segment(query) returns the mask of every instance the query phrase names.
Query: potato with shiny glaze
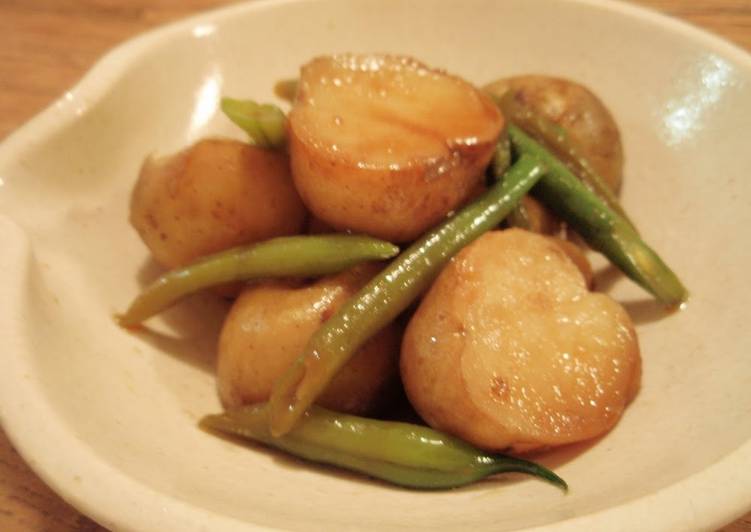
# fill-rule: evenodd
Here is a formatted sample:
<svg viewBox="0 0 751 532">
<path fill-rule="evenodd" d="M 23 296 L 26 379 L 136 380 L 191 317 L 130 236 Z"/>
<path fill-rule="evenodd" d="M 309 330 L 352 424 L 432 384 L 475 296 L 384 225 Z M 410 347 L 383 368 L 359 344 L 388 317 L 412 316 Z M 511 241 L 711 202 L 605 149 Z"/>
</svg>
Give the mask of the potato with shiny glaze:
<svg viewBox="0 0 751 532">
<path fill-rule="evenodd" d="M 594 273 L 591 265 L 583 249 L 577 244 L 569 240 L 558 237 L 551 236 L 550 239 L 561 248 L 561 249 L 576 266 L 579 270 L 583 277 L 585 282 L 585 286 L 590 289 L 594 286 Z"/>
<path fill-rule="evenodd" d="M 311 335 L 381 268 L 378 264 L 364 264 L 337 275 L 323 278 L 312 284 L 304 284 L 300 281 L 270 281 L 246 288 L 234 304 L 220 334 L 217 376 L 220 397 L 225 407 L 230 408 L 268 400 L 275 382 L 302 352 Z M 391 324 L 367 342 L 339 372 L 316 403 L 333 410 L 356 414 L 365 414 L 387 401 L 398 381 L 398 362 L 401 331 L 397 324 Z"/>
<path fill-rule="evenodd" d="M 503 125 L 503 118 L 490 98 L 462 79 L 428 67 L 411 58 L 385 55 L 337 55 L 317 58 L 302 67 L 297 96 L 289 116 L 289 147 L 295 183 L 305 203 L 315 216 L 337 229 L 364 233 L 395 242 L 412 241 L 465 201 L 480 183 Z"/>
<path fill-rule="evenodd" d="M 521 218 L 517 213 L 512 214 L 513 218 L 508 220 L 512 226 L 528 230 L 532 232 L 548 235 L 562 235 L 565 231 L 565 226 L 558 217 L 552 213 L 538 200 L 530 195 L 525 195 L 518 206 L 522 214 Z"/>
<path fill-rule="evenodd" d="M 497 80 L 485 86 L 483 90 L 499 99 L 510 90 L 514 92 L 516 100 L 567 130 L 570 139 L 581 149 L 581 155 L 589 161 L 596 172 L 600 174 L 615 193 L 620 189 L 623 169 L 623 153 L 619 129 L 611 113 L 603 103 L 592 91 L 580 84 L 569 80 L 539 75 L 525 75 Z"/>
<path fill-rule="evenodd" d="M 613 428 L 638 387 L 640 372 L 639 348 L 633 325 L 626 311 L 608 296 L 588 292 L 582 275 L 554 240 L 519 229 L 489 232 L 460 252 L 438 277 L 408 325 L 402 344 L 401 371 L 407 396 L 422 418 L 435 428 L 452 433 L 486 450 L 522 452 L 594 438 Z"/>
<path fill-rule="evenodd" d="M 158 262 L 168 269 L 183 265 L 199 257 L 232 247 L 278 236 L 296 234 L 303 229 L 307 213 L 293 185 L 287 156 L 283 153 L 258 148 L 230 139 L 206 139 L 198 142 L 189 148 L 172 156 L 157 159 L 149 158 L 145 161 L 131 199 L 130 220 Z"/>
</svg>

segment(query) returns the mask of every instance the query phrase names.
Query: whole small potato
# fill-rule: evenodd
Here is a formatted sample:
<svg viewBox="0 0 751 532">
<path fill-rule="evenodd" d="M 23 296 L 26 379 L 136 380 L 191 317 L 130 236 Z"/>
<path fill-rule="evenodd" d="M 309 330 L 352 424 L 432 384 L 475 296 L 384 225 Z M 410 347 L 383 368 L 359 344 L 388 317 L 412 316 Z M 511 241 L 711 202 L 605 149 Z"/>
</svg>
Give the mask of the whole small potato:
<svg viewBox="0 0 751 532">
<path fill-rule="evenodd" d="M 532 196 L 527 195 L 522 198 L 520 207 L 524 209 L 526 225 L 520 227 L 536 233 L 548 235 L 557 235 L 562 233 L 565 227 L 559 218 L 552 213 L 538 200 Z"/>
<path fill-rule="evenodd" d="M 307 213 L 292 183 L 287 156 L 280 152 L 261 149 L 234 140 L 206 139 L 175 155 L 159 159 L 148 158 L 144 163 L 131 199 L 130 220 L 157 261 L 166 268 L 174 268 L 190 262 L 199 257 L 232 247 L 278 236 L 296 234 L 303 229 Z"/>
<path fill-rule="evenodd" d="M 497 80 L 485 86 L 483 90 L 499 99 L 511 89 L 518 101 L 532 109 L 544 117 L 566 129 L 572 141 L 576 143 L 581 150 L 581 155 L 585 157 L 616 193 L 620 189 L 623 169 L 623 153 L 619 130 L 611 113 L 598 97 L 591 91 L 582 85 L 569 80 L 539 75 L 525 75 Z"/>
<path fill-rule="evenodd" d="M 551 236 L 550 239 L 559 246 L 572 262 L 576 265 L 583 277 L 585 282 L 585 286 L 590 289 L 594 286 L 594 273 L 591 265 L 582 247 L 571 241 L 563 238 Z"/>
<path fill-rule="evenodd" d="M 291 281 L 266 282 L 246 288 L 234 304 L 220 334 L 217 377 L 220 397 L 224 406 L 228 408 L 267 400 L 275 382 L 298 357 L 313 333 L 348 299 L 380 269 L 378 265 L 369 264 L 359 266 L 340 274 L 324 278 L 310 285 Z M 381 405 L 388 397 L 394 386 L 398 385 L 398 360 L 401 335 L 397 325 L 392 324 L 370 339 L 339 372 L 319 399 L 318 404 L 333 410 L 356 414 L 364 414 Z"/>
<path fill-rule="evenodd" d="M 456 435 L 486 450 L 522 452 L 594 438 L 612 428 L 637 390 L 640 373 L 640 353 L 633 325 L 625 310 L 606 295 L 588 292 L 582 274 L 553 239 L 518 229 L 490 232 L 463 249 L 440 274 L 408 325 L 402 344 L 401 373 L 406 393 L 417 411 L 429 425 Z"/>
<path fill-rule="evenodd" d="M 503 124 L 501 115 L 489 97 L 462 79 L 428 67 L 411 58 L 386 55 L 344 55 L 318 57 L 302 67 L 297 96 L 289 116 L 289 147 L 295 183 L 306 205 L 317 218 L 337 229 L 365 233 L 391 241 L 402 242 L 413 240 L 469 198 L 481 182 Z"/>
</svg>

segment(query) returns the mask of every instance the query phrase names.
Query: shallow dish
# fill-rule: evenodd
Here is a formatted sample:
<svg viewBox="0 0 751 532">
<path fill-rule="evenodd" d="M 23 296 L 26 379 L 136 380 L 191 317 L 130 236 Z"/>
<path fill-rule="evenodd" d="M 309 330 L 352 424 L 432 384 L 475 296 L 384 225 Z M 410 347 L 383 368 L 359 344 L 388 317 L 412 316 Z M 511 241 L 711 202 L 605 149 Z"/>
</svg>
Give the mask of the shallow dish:
<svg viewBox="0 0 751 532">
<path fill-rule="evenodd" d="M 730 521 L 751 507 L 751 485 L 745 477 L 751 465 L 751 343 L 745 317 L 751 294 L 745 273 L 751 268 L 751 248 L 744 230 L 751 225 L 751 155 L 745 133 L 751 121 L 751 58 L 737 48 L 679 22 L 622 3 L 537 0 L 433 2 L 327 0 L 248 3 L 217 11 L 147 34 L 111 52 L 78 86 L 0 145 L 0 343 L 5 361 L 0 378 L 0 420 L 15 445 L 37 473 L 69 502 L 105 526 L 125 530 L 236 530 L 252 528 L 315 529 L 518 529 L 522 528 L 652 530 L 713 528 Z M 269 100 L 274 80 L 295 75 L 300 64 L 319 53 L 374 50 L 409 54 L 480 84 L 508 74 L 538 72 L 562 75 L 584 82 L 606 101 L 622 128 L 627 156 L 623 200 L 645 235 L 682 276 L 694 295 L 685 311 L 667 316 L 640 290 L 605 267 L 598 272 L 598 284 L 627 306 L 638 325 L 644 362 L 642 390 L 617 427 L 603 439 L 548 454 L 541 460 L 567 479 L 572 489 L 567 496 L 542 482 L 517 478 L 495 479 L 453 492 L 427 493 L 405 491 L 322 468 L 308 467 L 271 452 L 252 451 L 200 432 L 195 423 L 203 414 L 219 410 L 211 367 L 222 304 L 207 297 L 193 299 L 154 322 L 150 331 L 132 335 L 118 328 L 112 318 L 157 271 L 127 220 L 128 194 L 145 153 L 168 152 L 208 134 L 237 134 L 216 110 L 220 94 Z"/>
</svg>

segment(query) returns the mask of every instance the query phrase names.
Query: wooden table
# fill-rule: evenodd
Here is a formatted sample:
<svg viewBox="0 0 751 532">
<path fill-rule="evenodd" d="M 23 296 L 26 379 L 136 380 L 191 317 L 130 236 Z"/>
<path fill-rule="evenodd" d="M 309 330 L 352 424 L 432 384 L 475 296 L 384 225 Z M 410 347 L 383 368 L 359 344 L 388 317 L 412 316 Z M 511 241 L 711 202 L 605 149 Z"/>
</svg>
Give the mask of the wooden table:
<svg viewBox="0 0 751 532">
<path fill-rule="evenodd" d="M 94 62 L 110 48 L 128 38 L 151 27 L 200 11 L 231 3 L 233 0 L 0 0 L 0 140 L 15 129 L 75 83 Z M 103 529 L 69 506 L 48 488 L 24 463 L 0 430 L 0 530 L 91 531 Z M 634 0 L 639 3 L 681 18 L 721 35 L 751 51 L 751 0 Z M 751 532 L 751 512 L 743 518 L 727 526 L 723 532 Z"/>
</svg>

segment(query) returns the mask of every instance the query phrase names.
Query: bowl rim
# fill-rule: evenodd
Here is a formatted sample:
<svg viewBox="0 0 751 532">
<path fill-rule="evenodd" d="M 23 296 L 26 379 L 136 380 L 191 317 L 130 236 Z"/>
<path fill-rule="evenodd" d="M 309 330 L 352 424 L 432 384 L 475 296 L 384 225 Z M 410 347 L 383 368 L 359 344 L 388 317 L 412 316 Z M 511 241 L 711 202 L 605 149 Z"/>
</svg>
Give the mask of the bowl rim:
<svg viewBox="0 0 751 532">
<path fill-rule="evenodd" d="M 192 505 L 142 484 L 109 464 L 69 431 L 47 401 L 40 383 L 33 378 L 33 367 L 23 355 L 23 339 L 16 334 L 23 319 L 10 310 L 15 305 L 0 305 L 0 335 L 5 353 L 5 371 L 0 372 L 0 423 L 14 447 L 38 476 L 67 502 L 102 525 L 120 530 L 158 531 L 168 529 L 191 530 L 267 530 L 271 529 Z M 751 484 L 743 476 L 743 464 L 751 464 L 751 443 L 751 439 L 708 467 L 680 481 L 622 504 L 529 530 L 556 530 L 606 529 L 628 521 L 627 516 L 650 515 L 649 523 L 639 522 L 647 530 L 719 527 L 744 514 L 751 506 Z M 29 146 L 67 128 L 80 117 L 72 108 L 75 102 L 84 100 L 90 108 L 103 99 L 120 78 L 153 46 L 177 38 L 203 24 L 218 24 L 241 14 L 248 16 L 260 10 L 281 8 L 289 4 L 314 2 L 318 0 L 255 0 L 217 8 L 149 30 L 118 45 L 99 59 L 74 86 L 37 115 L 0 142 L 0 170 L 19 158 Z M 679 35 L 732 60 L 751 73 L 751 54 L 738 46 L 695 26 L 643 6 L 631 4 L 623 0 L 558 0 L 612 12 L 648 23 Z M 28 237 L 10 218 L 0 212 L 0 231 L 5 249 L 0 261 L 8 279 L 23 279 L 28 273 L 30 247 Z M 4 301 L 22 301 L 22 283 L 0 283 L 0 299 Z M 86 463 L 91 475 L 97 482 L 81 483 L 74 464 Z M 668 510 L 680 501 L 680 509 L 691 508 L 691 512 Z M 706 486 L 721 486 L 723 490 L 707 490 Z"/>
</svg>

